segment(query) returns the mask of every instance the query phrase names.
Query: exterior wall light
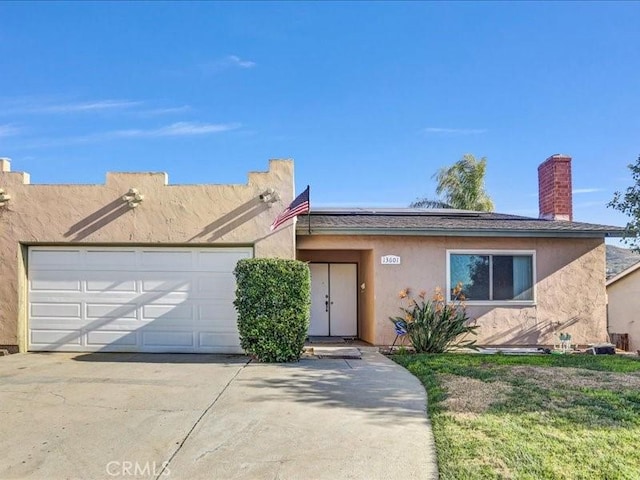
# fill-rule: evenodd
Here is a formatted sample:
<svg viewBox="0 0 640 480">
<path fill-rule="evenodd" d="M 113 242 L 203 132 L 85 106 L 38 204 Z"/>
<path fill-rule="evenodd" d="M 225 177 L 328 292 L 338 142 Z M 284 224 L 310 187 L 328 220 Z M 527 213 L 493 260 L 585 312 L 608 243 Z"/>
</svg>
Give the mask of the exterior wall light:
<svg viewBox="0 0 640 480">
<path fill-rule="evenodd" d="M 144 199 L 144 195 L 140 194 L 136 188 L 131 188 L 122 198 L 123 201 L 127 203 L 130 208 L 134 208 L 138 206 Z"/>
<path fill-rule="evenodd" d="M 0 207 L 5 206 L 7 202 L 11 199 L 11 196 L 8 194 L 2 189 L 0 189 Z"/>
<path fill-rule="evenodd" d="M 272 204 L 278 201 L 279 201 L 280 198 L 277 192 L 272 188 L 269 188 L 263 192 L 259 197 L 261 202 L 265 203 Z"/>
</svg>

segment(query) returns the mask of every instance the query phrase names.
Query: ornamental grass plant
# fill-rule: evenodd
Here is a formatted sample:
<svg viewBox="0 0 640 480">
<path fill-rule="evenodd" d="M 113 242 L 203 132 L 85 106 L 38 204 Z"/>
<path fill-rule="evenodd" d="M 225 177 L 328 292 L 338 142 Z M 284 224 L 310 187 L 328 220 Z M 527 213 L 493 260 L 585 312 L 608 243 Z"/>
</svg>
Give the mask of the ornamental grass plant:
<svg viewBox="0 0 640 480">
<path fill-rule="evenodd" d="M 462 285 L 458 284 L 451 292 L 451 300 L 447 302 L 440 287 L 436 288 L 431 298 L 427 298 L 427 294 L 424 290 L 415 296 L 409 288 L 400 291 L 399 296 L 402 303 L 400 309 L 403 315 L 389 318 L 394 323 L 397 335 L 406 336 L 416 353 L 442 353 L 454 348 L 467 348 L 476 349 L 476 339 L 469 339 L 469 335 L 476 335 L 477 325 L 471 325 L 466 309 L 462 292 Z"/>
</svg>

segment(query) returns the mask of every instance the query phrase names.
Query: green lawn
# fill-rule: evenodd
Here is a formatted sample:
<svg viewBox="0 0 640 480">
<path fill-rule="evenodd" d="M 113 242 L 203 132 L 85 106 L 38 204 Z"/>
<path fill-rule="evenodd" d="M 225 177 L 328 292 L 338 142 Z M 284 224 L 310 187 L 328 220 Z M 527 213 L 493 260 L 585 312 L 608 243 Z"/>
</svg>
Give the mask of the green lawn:
<svg viewBox="0 0 640 480">
<path fill-rule="evenodd" d="M 428 393 L 428 409 L 434 432 L 441 479 L 487 479 L 494 478 L 517 479 L 640 479 L 640 363 L 637 359 L 618 356 L 557 355 L 524 356 L 459 354 L 436 355 L 397 355 L 392 358 L 420 379 Z"/>
</svg>

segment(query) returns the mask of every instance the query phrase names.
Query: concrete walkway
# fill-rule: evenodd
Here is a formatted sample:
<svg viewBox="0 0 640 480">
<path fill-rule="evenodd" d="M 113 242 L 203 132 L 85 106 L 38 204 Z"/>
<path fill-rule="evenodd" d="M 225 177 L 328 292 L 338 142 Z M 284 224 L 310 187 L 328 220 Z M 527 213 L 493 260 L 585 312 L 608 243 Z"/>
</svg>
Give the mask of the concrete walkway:
<svg viewBox="0 0 640 480">
<path fill-rule="evenodd" d="M 419 382 L 405 370 L 378 353 L 364 352 L 360 360 L 307 358 L 296 364 L 262 364 L 250 362 L 244 357 L 207 355 L 77 354 L 31 354 L 0 357 L 0 479 L 153 478 L 184 479 L 437 479 L 432 434 L 425 413 L 425 393 Z"/>
</svg>

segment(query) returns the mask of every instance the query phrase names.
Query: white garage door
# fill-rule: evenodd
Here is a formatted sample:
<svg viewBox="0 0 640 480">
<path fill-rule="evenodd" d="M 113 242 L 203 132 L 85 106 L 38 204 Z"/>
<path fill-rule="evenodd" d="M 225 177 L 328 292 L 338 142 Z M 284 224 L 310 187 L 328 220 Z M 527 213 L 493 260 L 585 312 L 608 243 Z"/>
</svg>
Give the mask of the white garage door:
<svg viewBox="0 0 640 480">
<path fill-rule="evenodd" d="M 29 252 L 29 351 L 106 351 L 153 352 L 241 353 L 236 321 L 237 315 L 232 303 L 235 296 L 235 278 L 232 272 L 238 259 L 252 257 L 252 248 L 104 248 L 30 247 Z"/>
</svg>

